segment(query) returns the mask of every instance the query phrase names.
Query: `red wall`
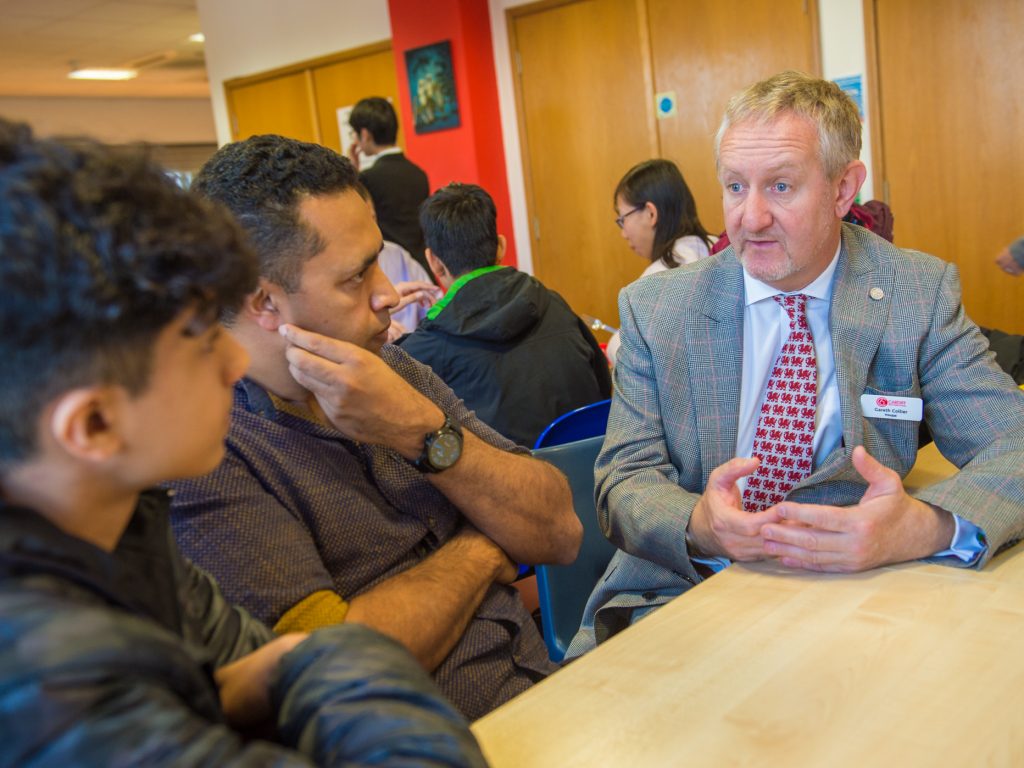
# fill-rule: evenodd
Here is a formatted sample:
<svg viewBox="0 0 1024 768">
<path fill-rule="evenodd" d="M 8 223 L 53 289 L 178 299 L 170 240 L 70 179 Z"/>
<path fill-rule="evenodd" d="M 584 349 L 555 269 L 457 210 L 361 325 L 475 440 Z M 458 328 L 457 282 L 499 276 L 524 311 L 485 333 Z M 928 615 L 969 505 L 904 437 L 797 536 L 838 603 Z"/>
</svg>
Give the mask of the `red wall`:
<svg viewBox="0 0 1024 768">
<path fill-rule="evenodd" d="M 432 191 L 452 181 L 478 184 L 490 193 L 496 203 L 498 229 L 509 241 L 504 264 L 517 264 L 510 208 L 487 0 L 389 0 L 393 48 L 398 77 L 400 121 L 408 156 L 428 173 Z M 460 126 L 420 135 L 415 134 L 404 51 L 446 40 L 450 41 L 454 76 L 460 115 Z"/>
</svg>

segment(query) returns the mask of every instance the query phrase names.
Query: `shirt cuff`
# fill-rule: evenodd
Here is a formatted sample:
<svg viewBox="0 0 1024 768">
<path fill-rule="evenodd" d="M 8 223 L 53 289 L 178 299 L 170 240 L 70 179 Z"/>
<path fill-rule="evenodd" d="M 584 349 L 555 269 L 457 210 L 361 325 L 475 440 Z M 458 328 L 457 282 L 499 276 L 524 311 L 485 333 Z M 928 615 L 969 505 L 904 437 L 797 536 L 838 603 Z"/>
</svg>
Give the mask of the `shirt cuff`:
<svg viewBox="0 0 1024 768">
<path fill-rule="evenodd" d="M 1010 245 L 1009 248 L 1011 255 L 1020 267 L 1024 267 L 1024 236 Z"/>
<path fill-rule="evenodd" d="M 319 590 L 304 598 L 287 610 L 272 628 L 276 634 L 284 634 L 290 632 L 310 632 L 323 627 L 341 623 L 345 621 L 349 605 L 341 596 L 331 590 Z"/>
<path fill-rule="evenodd" d="M 949 548 L 939 552 L 925 560 L 958 567 L 972 567 L 976 565 L 988 549 L 986 538 L 982 529 L 957 515 L 953 515 L 955 526 L 954 534 Z"/>
<path fill-rule="evenodd" d="M 719 572 L 731 564 L 731 560 L 723 557 L 692 556 L 691 560 L 706 566 L 713 572 L 715 573 Z"/>
</svg>

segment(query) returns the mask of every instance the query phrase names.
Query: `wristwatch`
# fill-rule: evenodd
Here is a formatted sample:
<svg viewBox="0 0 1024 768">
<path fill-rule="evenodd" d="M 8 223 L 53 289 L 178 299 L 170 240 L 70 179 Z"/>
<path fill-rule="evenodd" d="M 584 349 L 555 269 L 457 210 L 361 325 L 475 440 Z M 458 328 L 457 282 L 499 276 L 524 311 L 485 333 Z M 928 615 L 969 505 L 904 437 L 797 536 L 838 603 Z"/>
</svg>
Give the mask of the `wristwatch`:
<svg viewBox="0 0 1024 768">
<path fill-rule="evenodd" d="M 463 436 L 461 426 L 445 414 L 445 420 L 442 426 L 435 432 L 425 434 L 423 453 L 412 463 L 420 472 L 439 473 L 452 467 L 461 457 L 463 445 Z"/>
</svg>

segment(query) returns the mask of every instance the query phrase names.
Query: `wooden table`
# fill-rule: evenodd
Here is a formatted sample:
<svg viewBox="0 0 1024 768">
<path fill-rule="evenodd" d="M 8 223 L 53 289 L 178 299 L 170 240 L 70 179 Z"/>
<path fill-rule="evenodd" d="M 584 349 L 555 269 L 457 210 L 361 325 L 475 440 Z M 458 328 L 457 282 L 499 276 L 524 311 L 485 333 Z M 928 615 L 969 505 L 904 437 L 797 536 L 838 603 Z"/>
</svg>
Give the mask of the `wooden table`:
<svg viewBox="0 0 1024 768">
<path fill-rule="evenodd" d="M 916 562 L 849 576 L 802 574 L 771 563 L 731 566 L 473 725 L 475 735 L 494 768 L 542 766 L 756 766 L 1024 766 L 1024 544 L 997 557 L 982 573 Z M 914 469 L 918 480 L 935 481 L 950 472 L 937 453 Z"/>
</svg>

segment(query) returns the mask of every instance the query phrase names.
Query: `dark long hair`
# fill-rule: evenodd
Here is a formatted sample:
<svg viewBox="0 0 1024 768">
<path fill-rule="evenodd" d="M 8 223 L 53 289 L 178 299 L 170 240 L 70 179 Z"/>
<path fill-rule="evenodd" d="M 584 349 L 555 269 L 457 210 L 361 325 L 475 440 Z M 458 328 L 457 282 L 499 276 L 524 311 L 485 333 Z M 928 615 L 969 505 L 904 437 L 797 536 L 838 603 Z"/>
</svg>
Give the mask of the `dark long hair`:
<svg viewBox="0 0 1024 768">
<path fill-rule="evenodd" d="M 687 236 L 697 236 L 710 248 L 712 244 L 709 234 L 699 220 L 695 201 L 678 167 L 672 161 L 661 159 L 652 159 L 634 166 L 625 174 L 616 187 L 613 200 L 621 197 L 633 207 L 643 206 L 648 202 L 652 203 L 658 211 L 651 261 L 659 259 L 670 269 L 678 266 L 672 254 L 674 244 L 677 239 Z"/>
</svg>

